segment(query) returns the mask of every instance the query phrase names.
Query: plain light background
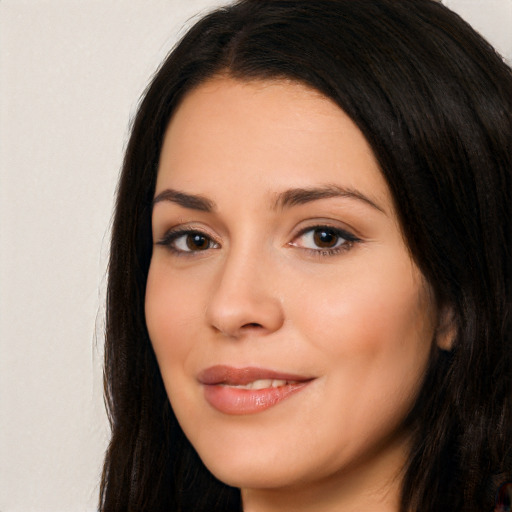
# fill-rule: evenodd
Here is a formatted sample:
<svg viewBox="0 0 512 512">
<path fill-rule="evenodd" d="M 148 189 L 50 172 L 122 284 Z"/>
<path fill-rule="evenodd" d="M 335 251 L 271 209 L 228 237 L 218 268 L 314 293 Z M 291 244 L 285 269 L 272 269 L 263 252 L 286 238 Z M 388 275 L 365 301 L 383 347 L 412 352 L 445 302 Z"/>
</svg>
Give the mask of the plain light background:
<svg viewBox="0 0 512 512">
<path fill-rule="evenodd" d="M 148 79 L 194 15 L 225 2 L 209 0 L 0 0 L 0 512 L 76 512 L 96 510 L 101 462 L 109 434 L 102 399 L 103 308 L 110 219 L 117 176 L 127 138 L 129 122 Z M 512 0 L 445 0 L 445 4 L 457 11 L 494 44 L 508 60 L 512 60 Z"/>
</svg>

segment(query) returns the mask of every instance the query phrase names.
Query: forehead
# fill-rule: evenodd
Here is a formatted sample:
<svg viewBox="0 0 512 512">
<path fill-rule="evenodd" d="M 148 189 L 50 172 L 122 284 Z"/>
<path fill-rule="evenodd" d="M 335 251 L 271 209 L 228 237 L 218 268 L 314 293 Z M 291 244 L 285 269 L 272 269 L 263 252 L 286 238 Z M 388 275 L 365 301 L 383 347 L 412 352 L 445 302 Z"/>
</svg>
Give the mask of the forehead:
<svg viewBox="0 0 512 512">
<path fill-rule="evenodd" d="M 260 188 L 268 193 L 294 187 L 308 187 L 333 184 L 347 188 L 360 190 L 384 206 L 387 211 L 394 211 L 389 190 L 370 146 L 357 126 L 333 101 L 303 84 L 282 80 L 246 82 L 219 76 L 200 85 L 187 94 L 170 121 L 163 143 L 159 167 L 156 192 L 170 186 L 196 193 L 209 193 L 209 183 L 221 183 L 235 194 L 250 185 L 255 196 Z"/>
</svg>

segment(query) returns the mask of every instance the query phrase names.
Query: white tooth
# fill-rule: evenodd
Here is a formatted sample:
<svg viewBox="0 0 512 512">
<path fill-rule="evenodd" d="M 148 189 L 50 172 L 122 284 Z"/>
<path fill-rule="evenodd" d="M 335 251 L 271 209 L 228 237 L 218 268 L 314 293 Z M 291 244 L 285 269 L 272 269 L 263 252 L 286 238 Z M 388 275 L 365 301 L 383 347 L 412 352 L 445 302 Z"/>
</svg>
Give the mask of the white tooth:
<svg viewBox="0 0 512 512">
<path fill-rule="evenodd" d="M 241 389 L 252 389 L 252 383 L 248 383 L 250 384 L 241 385 L 243 384 L 230 384 L 229 386 L 234 388 Z"/>
<path fill-rule="evenodd" d="M 250 390 L 254 389 L 255 390 L 259 390 L 269 388 L 274 388 L 284 386 L 293 382 L 294 381 L 289 381 L 278 379 L 260 379 L 251 382 L 244 385 L 238 384 L 230 384 L 229 386 L 234 388 Z M 227 385 L 226 383 L 222 385 Z"/>
<path fill-rule="evenodd" d="M 253 382 L 252 383 L 252 388 L 250 389 L 256 389 L 256 390 L 268 388 L 272 386 L 272 382 L 274 382 L 270 379 L 260 379 L 262 380 L 257 380 Z"/>
</svg>

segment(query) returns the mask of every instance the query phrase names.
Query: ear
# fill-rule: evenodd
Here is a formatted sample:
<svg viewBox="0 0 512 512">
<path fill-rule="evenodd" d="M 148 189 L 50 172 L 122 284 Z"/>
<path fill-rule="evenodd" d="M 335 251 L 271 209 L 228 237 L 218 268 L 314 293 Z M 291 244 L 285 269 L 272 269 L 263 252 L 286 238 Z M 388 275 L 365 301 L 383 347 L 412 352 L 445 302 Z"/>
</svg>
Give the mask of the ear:
<svg viewBox="0 0 512 512">
<path fill-rule="evenodd" d="M 457 334 L 457 329 L 455 315 L 452 305 L 444 304 L 439 310 L 438 322 L 435 334 L 435 340 L 439 349 L 446 351 L 451 351 L 455 342 Z"/>
</svg>

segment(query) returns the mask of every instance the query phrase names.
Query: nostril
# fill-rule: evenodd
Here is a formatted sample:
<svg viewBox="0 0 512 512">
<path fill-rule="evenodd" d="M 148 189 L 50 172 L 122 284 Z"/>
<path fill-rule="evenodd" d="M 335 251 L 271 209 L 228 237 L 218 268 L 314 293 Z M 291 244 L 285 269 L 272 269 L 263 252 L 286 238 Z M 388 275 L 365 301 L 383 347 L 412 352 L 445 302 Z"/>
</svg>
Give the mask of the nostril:
<svg viewBox="0 0 512 512">
<path fill-rule="evenodd" d="M 279 330 L 284 320 L 281 302 L 274 297 L 266 295 L 266 291 L 258 291 L 259 296 L 253 296 L 256 292 L 250 287 L 242 291 L 236 287 L 235 292 L 229 287 L 225 288 L 221 287 L 214 293 L 208 304 L 205 313 L 208 324 L 213 328 L 229 338 L 243 336 L 261 336 Z M 237 283 L 236 278 L 231 281 Z"/>
</svg>

